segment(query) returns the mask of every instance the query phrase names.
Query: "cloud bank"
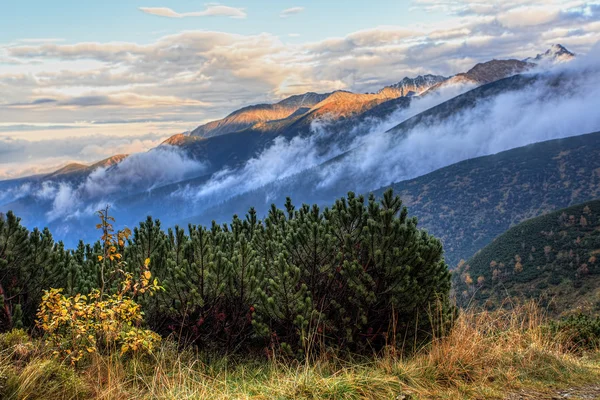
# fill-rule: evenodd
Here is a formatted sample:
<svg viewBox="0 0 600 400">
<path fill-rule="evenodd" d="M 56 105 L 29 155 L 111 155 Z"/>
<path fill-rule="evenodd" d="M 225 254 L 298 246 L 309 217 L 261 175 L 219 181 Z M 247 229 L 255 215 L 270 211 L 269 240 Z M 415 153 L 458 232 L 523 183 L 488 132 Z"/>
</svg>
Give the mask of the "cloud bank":
<svg viewBox="0 0 600 400">
<path fill-rule="evenodd" d="M 120 136 L 94 135 L 90 137 L 70 136 L 63 139 L 32 141 L 12 136 L 6 137 L 0 137 L 0 180 L 15 178 L 21 176 L 52 172 L 71 162 L 89 164 L 110 157 L 116 154 L 130 154 L 144 152 L 157 146 L 166 139 L 165 135 L 151 133 L 138 135 Z"/>
</svg>

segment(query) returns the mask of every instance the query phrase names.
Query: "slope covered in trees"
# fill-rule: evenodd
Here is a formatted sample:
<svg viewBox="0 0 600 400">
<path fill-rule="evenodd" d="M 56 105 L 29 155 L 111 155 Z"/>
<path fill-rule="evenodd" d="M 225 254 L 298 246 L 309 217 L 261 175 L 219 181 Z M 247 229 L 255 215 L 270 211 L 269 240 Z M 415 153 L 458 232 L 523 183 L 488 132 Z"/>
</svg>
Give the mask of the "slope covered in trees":
<svg viewBox="0 0 600 400">
<path fill-rule="evenodd" d="M 519 303 L 528 299 L 541 300 L 543 306 L 554 314 L 567 314 L 574 311 L 583 311 L 600 314 L 600 200 L 595 200 L 560 210 L 522 222 L 501 235 L 455 271 L 453 275 L 453 283 L 457 298 L 461 305 L 466 305 L 471 302 L 491 308 L 495 308 L 506 302 Z"/>
</svg>

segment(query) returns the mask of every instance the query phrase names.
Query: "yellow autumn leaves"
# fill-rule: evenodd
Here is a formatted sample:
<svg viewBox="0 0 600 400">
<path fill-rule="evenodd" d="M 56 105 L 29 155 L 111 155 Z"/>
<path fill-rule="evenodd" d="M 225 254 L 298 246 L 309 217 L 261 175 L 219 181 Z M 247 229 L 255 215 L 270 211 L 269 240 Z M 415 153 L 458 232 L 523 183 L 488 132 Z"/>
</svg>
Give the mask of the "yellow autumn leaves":
<svg viewBox="0 0 600 400">
<path fill-rule="evenodd" d="M 123 247 L 131 232 L 127 229 L 114 233 L 111 222 L 115 219 L 109 216 L 107 209 L 97 212 L 102 222 L 96 226 L 102 230 L 102 240 L 104 244 L 104 255 L 98 255 L 98 262 L 119 260 L 110 275 L 122 277 L 118 289 L 112 294 L 104 293 L 104 262 L 102 266 L 102 290 L 97 289 L 86 295 L 65 296 L 62 289 L 52 289 L 45 291 L 37 315 L 37 326 L 46 333 L 46 340 L 54 349 L 54 354 L 68 360 L 74 365 L 87 354 L 97 353 L 101 347 L 105 351 L 120 349 L 120 354 L 133 353 L 151 353 L 161 338 L 153 331 L 141 328 L 143 313 L 140 305 L 133 300 L 138 295 L 146 293 L 150 294 L 163 289 L 156 278 L 151 282 L 150 259 L 146 259 L 137 276 L 125 270 L 126 264 L 120 261 L 122 257 L 117 247 Z"/>
</svg>

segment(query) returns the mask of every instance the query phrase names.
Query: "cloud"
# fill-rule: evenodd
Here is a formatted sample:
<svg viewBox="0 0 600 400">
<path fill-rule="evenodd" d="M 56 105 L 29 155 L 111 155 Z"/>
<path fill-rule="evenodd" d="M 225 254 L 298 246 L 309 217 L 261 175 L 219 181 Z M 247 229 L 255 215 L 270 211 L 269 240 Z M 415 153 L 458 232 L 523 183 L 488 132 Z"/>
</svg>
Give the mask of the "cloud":
<svg viewBox="0 0 600 400">
<path fill-rule="evenodd" d="M 287 18 L 293 15 L 298 14 L 304 11 L 306 9 L 303 7 L 294 7 L 283 10 L 280 14 L 280 17 L 283 18 Z"/>
<path fill-rule="evenodd" d="M 243 9 L 219 5 L 208 5 L 204 11 L 179 13 L 169 8 L 163 7 L 154 8 L 152 7 L 140 7 L 139 9 L 143 12 L 149 14 L 163 17 L 174 18 L 196 17 L 217 16 L 222 16 L 239 19 L 243 19 L 247 17 L 246 13 Z"/>
<path fill-rule="evenodd" d="M 61 218 L 69 219 L 92 214 L 100 205 L 110 203 L 118 194 L 125 195 L 135 193 L 139 191 L 150 191 L 157 187 L 182 180 L 187 177 L 196 176 L 206 169 L 205 165 L 190 158 L 177 148 L 169 146 L 162 146 L 149 152 L 137 153 L 130 156 L 118 164 L 106 168 L 102 167 L 95 170 L 79 185 L 67 182 L 46 183 L 47 187 L 35 193 L 39 197 L 42 192 L 55 192 L 51 210 L 46 213 L 48 222 Z"/>
<path fill-rule="evenodd" d="M 369 141 L 373 132 L 385 132 L 404 120 L 427 109 L 435 106 L 472 88 L 467 85 L 448 86 L 426 97 L 412 99 L 410 108 L 401 108 L 385 119 L 373 118 L 352 127 L 341 129 L 325 116 L 312 122 L 310 135 L 289 139 L 280 136 L 258 155 L 250 159 L 239 169 L 226 168 L 213 174 L 210 180 L 198 186 L 190 185 L 174 193 L 173 196 L 187 199 L 189 203 L 196 204 L 203 209 L 232 197 L 264 187 L 281 181 L 320 165 L 325 171 L 329 168 L 321 165 L 351 150 L 362 146 Z M 377 163 L 383 158 L 373 156 Z M 273 187 L 269 186 L 270 189 L 276 191 Z"/>
<path fill-rule="evenodd" d="M 600 107 L 600 66 L 598 56 L 582 58 L 571 65 L 563 65 L 550 72 L 542 72 L 539 79 L 531 85 L 507 92 L 491 98 L 476 101 L 473 106 L 444 119 L 428 118 L 406 131 L 399 132 L 375 128 L 364 138 L 363 144 L 342 161 L 319 169 L 321 187 L 332 186 L 351 181 L 357 191 L 369 191 L 390 183 L 410 179 L 463 160 L 490 154 L 537 142 L 600 131 L 600 116 L 593 111 Z M 386 169 L 381 169 L 378 162 L 386 159 Z"/>
<path fill-rule="evenodd" d="M 443 118 L 434 113 L 402 131 L 391 128 L 413 116 L 469 89 L 469 87 L 450 87 L 435 95 L 412 99 L 409 109 L 399 109 L 386 119 L 373 119 L 340 134 L 326 120 L 313 123 L 313 135 L 289 140 L 281 138 L 237 170 L 224 169 L 215 174 L 205 183 L 195 186 L 190 185 L 174 194 L 200 206 L 200 213 L 232 197 L 250 198 L 261 214 L 273 202 L 279 202 L 291 195 L 297 203 L 324 202 L 349 190 L 364 193 L 392 183 L 414 178 L 463 160 L 491 154 L 536 142 L 600 131 L 600 116 L 596 111 L 600 105 L 600 59 L 596 55 L 581 58 L 569 64 L 559 66 L 547 71 L 537 71 L 537 80 L 497 95 L 466 102 L 472 105 Z M 224 207 L 230 211 L 236 204 L 234 200 Z M 589 53 L 600 54 L 600 45 Z M 240 213 L 246 211 L 237 207 L 234 212 Z"/>
<path fill-rule="evenodd" d="M 111 156 L 115 154 L 130 154 L 146 151 L 157 146 L 168 137 L 168 134 L 160 133 L 145 134 L 124 136 L 91 135 L 81 136 L 71 136 L 63 139 L 41 140 L 36 141 L 10 137 L 0 137 L 0 180 L 54 171 L 69 163 L 77 162 L 78 163 L 89 164 Z"/>
<path fill-rule="evenodd" d="M 64 130 L 75 129 L 78 127 L 74 125 L 46 125 L 16 124 L 9 124 L 7 125 L 0 125 L 0 133 L 9 132 L 22 132 L 35 131 L 58 130 Z"/>
</svg>

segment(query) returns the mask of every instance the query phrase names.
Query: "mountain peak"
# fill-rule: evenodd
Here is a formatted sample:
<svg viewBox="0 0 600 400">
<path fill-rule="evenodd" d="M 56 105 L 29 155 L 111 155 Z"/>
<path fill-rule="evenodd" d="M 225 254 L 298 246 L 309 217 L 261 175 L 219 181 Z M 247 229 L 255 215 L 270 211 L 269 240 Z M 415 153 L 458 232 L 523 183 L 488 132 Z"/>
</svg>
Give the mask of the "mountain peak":
<svg viewBox="0 0 600 400">
<path fill-rule="evenodd" d="M 428 74 L 424 75 L 420 75 L 414 78 L 406 77 L 399 82 L 395 84 L 387 86 L 380 91 L 380 93 L 393 91 L 397 93 L 397 97 L 411 97 L 416 95 L 420 95 L 432 87 L 445 81 L 449 78 L 443 76 Z"/>
<path fill-rule="evenodd" d="M 128 154 L 118 154 L 105 159 L 104 159 L 89 166 L 90 169 L 94 169 L 102 167 L 103 168 L 107 168 L 112 166 L 121 162 L 129 156 Z"/>
<path fill-rule="evenodd" d="M 533 59 L 530 58 L 525 61 L 541 62 L 544 61 L 559 62 L 568 61 L 575 57 L 575 54 L 571 52 L 562 45 L 560 44 L 553 44 L 546 52 L 539 54 Z"/>
<path fill-rule="evenodd" d="M 48 177 L 58 177 L 63 175 L 70 174 L 86 170 L 88 167 L 87 165 L 79 163 L 69 163 L 63 167 L 49 174 Z"/>
<path fill-rule="evenodd" d="M 188 143 L 195 141 L 204 140 L 204 138 L 200 136 L 191 136 L 188 132 L 176 134 L 168 138 L 161 143 L 160 146 L 164 146 L 168 145 L 173 146 L 181 146 Z"/>
<path fill-rule="evenodd" d="M 309 92 L 304 94 L 292 96 L 282 100 L 274 104 L 260 104 L 244 107 L 233 112 L 223 119 L 207 123 L 193 130 L 189 136 L 207 138 L 240 131 L 247 129 L 258 123 L 276 120 L 284 119 L 292 115 L 302 108 L 310 108 L 327 98 L 330 94 L 321 94 Z"/>
<path fill-rule="evenodd" d="M 489 83 L 516 74 L 521 73 L 533 66 L 532 64 L 514 59 L 507 60 L 493 60 L 486 62 L 477 64 L 465 74 L 458 74 L 457 76 L 463 76 L 471 80 L 480 84 Z"/>
</svg>

